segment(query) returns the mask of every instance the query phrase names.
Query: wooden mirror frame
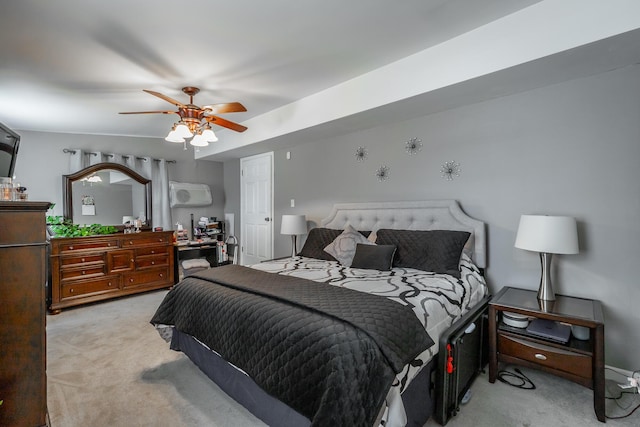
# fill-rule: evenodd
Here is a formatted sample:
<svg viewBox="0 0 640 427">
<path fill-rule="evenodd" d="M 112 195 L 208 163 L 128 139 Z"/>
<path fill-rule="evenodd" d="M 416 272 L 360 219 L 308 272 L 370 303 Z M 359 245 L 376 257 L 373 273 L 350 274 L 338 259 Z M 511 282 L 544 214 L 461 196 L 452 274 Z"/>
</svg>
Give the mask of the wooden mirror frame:
<svg viewBox="0 0 640 427">
<path fill-rule="evenodd" d="M 19 135 L 1 123 L 0 124 L 0 151 L 6 152 L 10 159 L 8 164 L 8 168 L 6 171 L 6 175 L 4 175 L 5 171 L 0 171 L 0 177 L 7 177 L 12 178 L 14 173 L 15 165 L 17 157 L 20 140 L 20 135 Z M 5 137 L 6 139 L 10 139 L 13 141 L 10 143 L 4 142 Z"/>
<path fill-rule="evenodd" d="M 73 183 L 89 176 L 99 171 L 108 170 L 116 170 L 126 175 L 132 179 L 145 186 L 145 216 L 147 225 L 142 229 L 150 229 L 152 222 L 152 181 L 140 175 L 126 166 L 117 163 L 107 162 L 103 162 L 85 168 L 75 173 L 67 175 L 63 175 L 63 213 L 64 217 L 73 221 Z M 123 224 L 101 224 L 104 225 L 113 225 L 120 229 L 124 228 Z"/>
</svg>

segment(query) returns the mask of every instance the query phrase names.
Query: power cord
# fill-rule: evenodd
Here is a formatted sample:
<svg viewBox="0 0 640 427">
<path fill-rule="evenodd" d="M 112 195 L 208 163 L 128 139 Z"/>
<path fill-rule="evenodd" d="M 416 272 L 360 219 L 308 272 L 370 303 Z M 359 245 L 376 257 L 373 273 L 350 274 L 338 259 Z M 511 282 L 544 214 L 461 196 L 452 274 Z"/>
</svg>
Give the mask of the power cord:
<svg viewBox="0 0 640 427">
<path fill-rule="evenodd" d="M 535 384 L 525 375 L 517 368 L 514 369 L 515 372 L 511 372 L 506 370 L 500 370 L 497 374 L 498 380 L 504 383 L 514 387 L 527 390 L 531 390 L 536 389 Z"/>
<path fill-rule="evenodd" d="M 626 410 L 631 407 L 631 403 L 624 408 L 618 401 L 626 394 L 638 394 L 637 390 L 631 391 L 621 390 L 619 395 L 615 397 L 611 396 L 611 397 L 607 396 L 606 399 L 614 400 L 617 406 L 621 409 Z M 606 416 L 606 418 L 614 420 L 627 418 L 627 417 L 631 416 L 634 412 L 640 408 L 640 404 L 638 404 L 628 413 L 623 415 L 617 416 Z M 612 368 L 606 367 L 606 369 L 628 378 L 627 375 Z M 637 379 L 640 377 L 640 371 L 634 371 L 630 378 Z"/>
</svg>

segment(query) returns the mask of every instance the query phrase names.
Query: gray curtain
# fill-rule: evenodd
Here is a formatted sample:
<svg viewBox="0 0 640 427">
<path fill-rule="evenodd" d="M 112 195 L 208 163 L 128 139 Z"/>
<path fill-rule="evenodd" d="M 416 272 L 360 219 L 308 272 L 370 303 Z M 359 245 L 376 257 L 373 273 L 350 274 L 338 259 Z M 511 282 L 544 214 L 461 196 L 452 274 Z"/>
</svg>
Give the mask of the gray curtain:
<svg viewBox="0 0 640 427">
<path fill-rule="evenodd" d="M 98 163 L 109 162 L 121 164 L 126 166 L 142 176 L 152 180 L 152 213 L 153 227 L 162 227 L 166 230 L 172 230 L 172 225 L 171 212 L 169 202 L 169 184 L 167 163 L 165 159 L 154 159 L 150 157 L 139 157 L 132 155 L 112 153 L 90 152 L 75 148 L 69 150 L 69 173 L 74 173 L 84 168 Z"/>
</svg>

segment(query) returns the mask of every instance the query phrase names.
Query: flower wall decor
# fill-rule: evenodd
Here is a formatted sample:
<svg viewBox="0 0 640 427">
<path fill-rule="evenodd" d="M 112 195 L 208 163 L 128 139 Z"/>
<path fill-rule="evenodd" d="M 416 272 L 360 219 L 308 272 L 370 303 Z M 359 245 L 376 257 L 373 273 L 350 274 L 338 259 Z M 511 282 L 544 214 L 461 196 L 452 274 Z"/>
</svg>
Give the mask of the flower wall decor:
<svg viewBox="0 0 640 427">
<path fill-rule="evenodd" d="M 366 147 L 360 146 L 356 149 L 355 154 L 355 156 L 357 161 L 362 162 L 366 159 L 368 155 L 368 149 L 367 151 Z"/>
<path fill-rule="evenodd" d="M 382 182 L 387 180 L 389 176 L 389 169 L 386 165 L 382 165 L 376 170 L 375 175 L 377 177 L 378 181 Z"/>
<path fill-rule="evenodd" d="M 410 155 L 414 155 L 418 153 L 422 148 L 423 145 L 421 140 L 415 137 L 414 137 L 405 142 L 405 151 Z"/>
<path fill-rule="evenodd" d="M 449 181 L 453 180 L 455 177 L 459 177 L 461 171 L 459 163 L 452 161 L 447 161 L 442 165 L 441 170 L 441 177 Z"/>
</svg>

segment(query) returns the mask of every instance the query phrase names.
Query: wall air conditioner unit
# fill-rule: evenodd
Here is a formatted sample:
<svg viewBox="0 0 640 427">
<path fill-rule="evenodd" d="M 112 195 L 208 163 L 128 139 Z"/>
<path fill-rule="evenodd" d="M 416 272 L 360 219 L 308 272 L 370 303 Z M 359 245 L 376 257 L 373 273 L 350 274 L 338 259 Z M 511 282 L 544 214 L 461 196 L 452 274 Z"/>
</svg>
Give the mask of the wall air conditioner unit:
<svg viewBox="0 0 640 427">
<path fill-rule="evenodd" d="M 207 206 L 212 204 L 212 194 L 209 186 L 205 184 L 185 183 L 171 181 L 169 182 L 170 192 L 170 208 L 179 207 Z"/>
</svg>

